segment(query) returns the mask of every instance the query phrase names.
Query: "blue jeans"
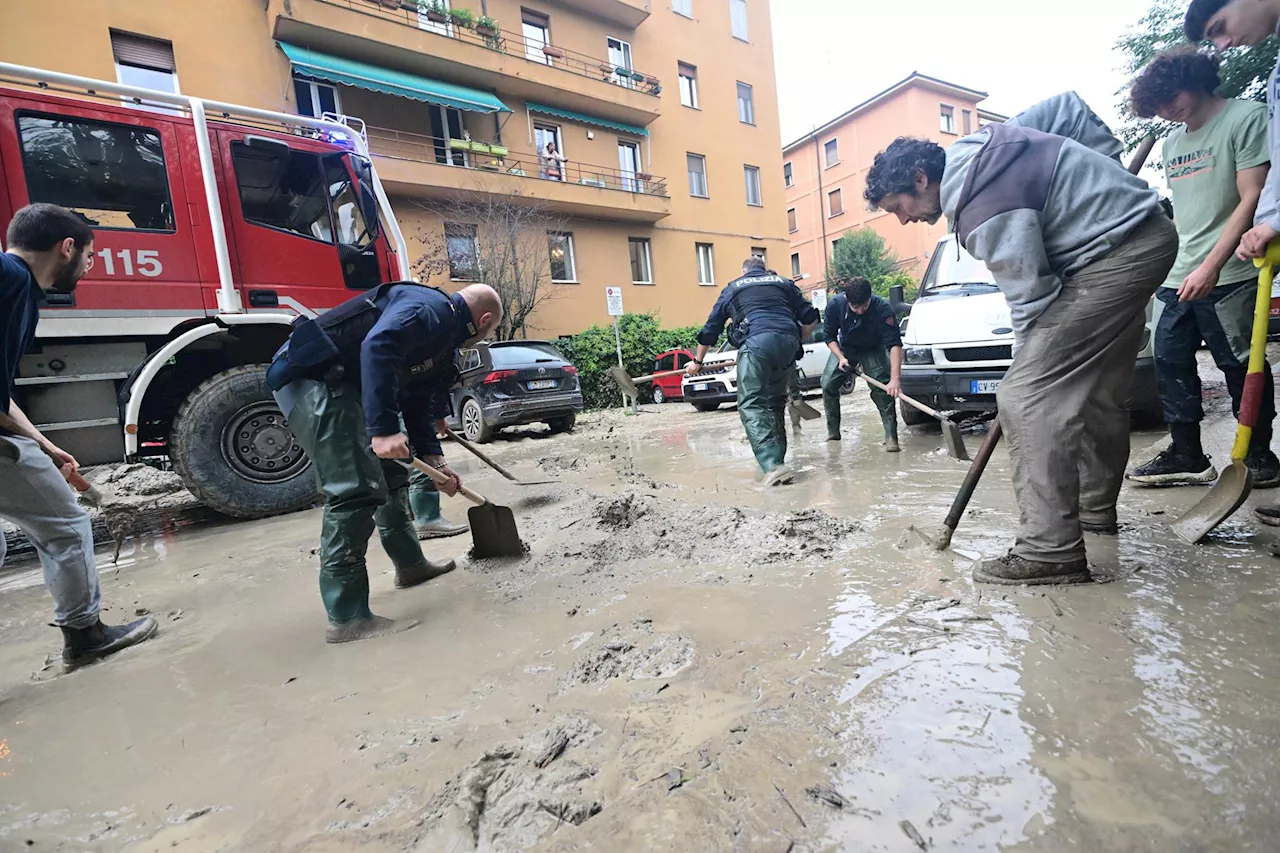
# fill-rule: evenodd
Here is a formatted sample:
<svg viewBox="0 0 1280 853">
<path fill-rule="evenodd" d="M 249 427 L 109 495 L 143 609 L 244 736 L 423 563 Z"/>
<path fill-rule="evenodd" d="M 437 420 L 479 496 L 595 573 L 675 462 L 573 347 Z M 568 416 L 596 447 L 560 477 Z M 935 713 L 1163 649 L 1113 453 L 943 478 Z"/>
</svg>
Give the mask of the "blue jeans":
<svg viewBox="0 0 1280 853">
<path fill-rule="evenodd" d="M 86 628 L 97 624 L 101 603 L 90 516 L 77 502 L 74 493 L 52 461 L 34 441 L 23 437 L 0 435 L 0 516 L 18 526 L 35 547 L 43 567 L 45 583 L 55 602 L 54 621 L 59 627 Z M 0 565 L 5 557 L 5 542 L 0 535 Z"/>
<path fill-rule="evenodd" d="M 737 390 L 739 414 L 754 454 L 763 471 L 767 473 L 784 464 L 787 447 L 787 438 L 784 426 L 784 413 L 788 391 L 788 383 L 793 371 L 800 345 L 798 336 L 771 332 L 761 332 L 748 338 L 738 352 L 737 377 Z"/>
<path fill-rule="evenodd" d="M 1218 286 L 1210 295 L 1195 301 L 1179 302 L 1176 288 L 1161 287 L 1156 295 L 1165 306 L 1156 328 L 1155 349 L 1158 387 L 1165 421 L 1170 424 L 1200 422 L 1204 416 L 1196 354 L 1202 339 L 1208 347 L 1215 362 L 1224 375 L 1232 401 L 1234 413 L 1238 416 L 1248 362 L 1241 361 L 1219 314 L 1219 303 L 1243 288 L 1254 289 L 1256 280 Z M 1269 449 L 1275 415 L 1274 382 L 1270 365 L 1264 367 L 1264 392 L 1257 425 L 1254 429 L 1250 448 Z M 1236 299 L 1231 310 L 1253 312 L 1253 299 Z M 1235 316 L 1236 325 L 1251 326 L 1251 320 Z"/>
</svg>

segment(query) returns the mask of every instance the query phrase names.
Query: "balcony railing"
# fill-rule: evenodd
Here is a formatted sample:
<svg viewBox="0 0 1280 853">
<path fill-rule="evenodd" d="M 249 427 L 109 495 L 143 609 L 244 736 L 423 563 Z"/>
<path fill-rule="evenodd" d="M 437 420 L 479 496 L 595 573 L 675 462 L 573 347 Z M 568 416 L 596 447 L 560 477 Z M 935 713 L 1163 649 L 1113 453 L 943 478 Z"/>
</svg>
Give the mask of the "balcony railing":
<svg viewBox="0 0 1280 853">
<path fill-rule="evenodd" d="M 500 29 L 488 29 L 475 25 L 465 26 L 457 22 L 446 13 L 439 15 L 414 0 L 320 0 L 331 5 L 346 7 L 422 31 L 436 33 L 442 37 L 472 43 L 493 51 L 523 58 L 528 61 L 560 69 L 581 77 L 608 82 L 649 95 L 659 95 L 662 88 L 659 78 L 635 70 L 607 59 L 594 57 L 561 47 L 528 39 L 521 33 Z"/>
<path fill-rule="evenodd" d="M 553 162 L 534 153 L 516 152 L 504 146 L 462 139 L 449 139 L 369 126 L 366 131 L 370 151 L 375 154 L 415 161 L 456 167 L 495 174 L 507 174 L 555 182 L 581 185 L 661 197 L 667 197 L 666 179 L 646 173 L 625 171 L 620 168 L 588 164 L 570 160 Z"/>
</svg>

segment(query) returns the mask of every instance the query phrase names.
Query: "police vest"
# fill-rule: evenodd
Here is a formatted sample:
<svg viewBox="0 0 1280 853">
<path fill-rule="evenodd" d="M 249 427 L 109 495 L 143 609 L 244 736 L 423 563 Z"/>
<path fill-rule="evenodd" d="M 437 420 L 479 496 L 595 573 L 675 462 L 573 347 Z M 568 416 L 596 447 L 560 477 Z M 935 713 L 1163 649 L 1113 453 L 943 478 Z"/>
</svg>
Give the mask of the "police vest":
<svg viewBox="0 0 1280 853">
<path fill-rule="evenodd" d="M 734 347 L 740 347 L 750 334 L 750 319 L 751 315 L 772 314 L 795 321 L 790 299 L 790 289 L 794 286 L 792 280 L 774 274 L 743 277 L 735 280 L 728 285 L 732 292 L 728 308 L 734 323 L 728 336 Z"/>
</svg>

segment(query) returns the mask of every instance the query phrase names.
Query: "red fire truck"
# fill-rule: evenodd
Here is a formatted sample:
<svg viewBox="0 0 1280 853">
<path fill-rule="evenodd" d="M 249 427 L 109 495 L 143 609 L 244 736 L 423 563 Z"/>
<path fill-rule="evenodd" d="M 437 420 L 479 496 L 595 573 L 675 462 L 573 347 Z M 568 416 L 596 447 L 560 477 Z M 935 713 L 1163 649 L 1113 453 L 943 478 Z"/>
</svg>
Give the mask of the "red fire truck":
<svg viewBox="0 0 1280 853">
<path fill-rule="evenodd" d="M 258 517 L 308 506 L 317 496 L 309 460 L 294 440 L 264 381 L 265 368 L 298 314 L 313 315 L 383 281 L 410 279 L 405 243 L 360 133 L 346 120 L 299 117 L 0 63 L 0 236 L 16 210 L 31 202 L 53 202 L 79 213 L 94 228 L 93 266 L 74 294 L 50 294 L 51 304 L 41 314 L 37 342 L 20 364 L 16 398 L 40 429 L 85 465 L 167 456 L 190 490 L 209 507 L 237 517 Z"/>
</svg>

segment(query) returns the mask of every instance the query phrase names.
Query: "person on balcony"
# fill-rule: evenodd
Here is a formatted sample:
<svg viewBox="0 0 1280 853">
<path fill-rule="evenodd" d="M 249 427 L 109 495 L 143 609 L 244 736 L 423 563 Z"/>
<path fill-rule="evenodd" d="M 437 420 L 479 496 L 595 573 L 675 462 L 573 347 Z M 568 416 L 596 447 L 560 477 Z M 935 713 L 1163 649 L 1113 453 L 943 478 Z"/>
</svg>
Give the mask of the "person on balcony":
<svg viewBox="0 0 1280 853">
<path fill-rule="evenodd" d="M 558 150 L 556 144 L 550 140 L 546 145 L 541 155 L 541 178 L 546 179 L 563 181 L 563 165 L 567 160 Z"/>
</svg>

